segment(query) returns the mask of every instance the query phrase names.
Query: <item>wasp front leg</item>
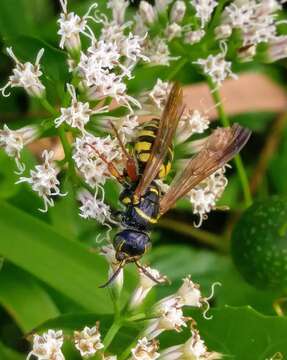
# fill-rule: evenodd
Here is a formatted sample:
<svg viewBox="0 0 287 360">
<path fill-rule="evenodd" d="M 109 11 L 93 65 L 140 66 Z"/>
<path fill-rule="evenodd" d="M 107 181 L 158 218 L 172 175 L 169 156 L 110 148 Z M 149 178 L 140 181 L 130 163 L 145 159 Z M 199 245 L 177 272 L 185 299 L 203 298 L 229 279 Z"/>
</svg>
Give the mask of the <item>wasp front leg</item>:
<svg viewBox="0 0 287 360">
<path fill-rule="evenodd" d="M 93 145 L 87 143 L 86 145 L 92 148 L 93 150 L 98 156 L 106 165 L 109 172 L 111 176 L 115 177 L 119 183 L 123 184 L 124 182 L 124 177 L 119 171 L 112 161 L 108 161 L 105 156 L 100 153 Z"/>
</svg>

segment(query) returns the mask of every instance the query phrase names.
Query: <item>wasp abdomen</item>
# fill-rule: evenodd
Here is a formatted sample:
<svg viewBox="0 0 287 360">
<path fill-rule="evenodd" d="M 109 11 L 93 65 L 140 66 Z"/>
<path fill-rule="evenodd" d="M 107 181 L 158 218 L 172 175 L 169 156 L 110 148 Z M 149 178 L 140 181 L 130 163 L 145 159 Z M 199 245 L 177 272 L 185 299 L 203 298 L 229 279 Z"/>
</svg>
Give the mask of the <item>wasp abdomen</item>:
<svg viewBox="0 0 287 360">
<path fill-rule="evenodd" d="M 143 172 L 146 164 L 150 157 L 152 147 L 157 135 L 159 124 L 159 119 L 153 119 L 147 122 L 142 125 L 140 129 L 134 146 L 134 150 L 139 166 L 140 172 Z M 169 172 L 171 168 L 171 164 L 173 157 L 173 150 L 172 146 L 169 146 L 167 154 L 164 160 L 157 177 L 162 178 L 166 177 Z"/>
</svg>

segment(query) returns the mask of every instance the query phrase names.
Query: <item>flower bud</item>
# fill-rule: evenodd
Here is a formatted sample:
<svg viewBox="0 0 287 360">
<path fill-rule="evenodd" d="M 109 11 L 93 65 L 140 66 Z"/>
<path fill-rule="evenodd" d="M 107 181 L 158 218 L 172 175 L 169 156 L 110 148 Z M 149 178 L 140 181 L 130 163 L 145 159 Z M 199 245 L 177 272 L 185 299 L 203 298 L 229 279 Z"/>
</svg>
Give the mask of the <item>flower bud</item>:
<svg viewBox="0 0 287 360">
<path fill-rule="evenodd" d="M 231 26 L 227 24 L 223 24 L 215 28 L 215 36 L 217 40 L 226 39 L 230 37 L 232 33 L 232 28 Z"/>
<path fill-rule="evenodd" d="M 205 35 L 205 31 L 203 30 L 198 30 L 196 31 L 188 31 L 185 35 L 184 42 L 191 45 L 195 44 L 201 41 L 201 40 Z"/>
<path fill-rule="evenodd" d="M 173 40 L 175 38 L 180 37 L 182 29 L 182 27 L 176 23 L 175 22 L 171 24 L 166 28 L 165 33 L 166 36 L 169 41 Z"/>
<path fill-rule="evenodd" d="M 159 14 L 164 12 L 164 10 L 165 12 L 168 6 L 172 1 L 173 0 L 155 0 L 155 7 L 157 11 Z"/>
<path fill-rule="evenodd" d="M 101 255 L 105 256 L 110 266 L 109 267 L 109 273 L 108 275 L 110 279 L 112 275 L 113 275 L 115 271 L 117 271 L 119 264 L 117 260 L 115 255 L 116 255 L 114 247 L 111 245 L 106 245 L 108 246 L 103 246 L 101 249 Z M 115 290 L 117 296 L 119 295 L 123 287 L 124 275 L 123 269 L 121 269 L 118 275 L 112 283 L 111 285 L 113 290 Z"/>
<path fill-rule="evenodd" d="M 143 301 L 146 297 L 150 291 L 156 284 L 153 280 L 146 275 L 140 268 L 139 271 L 140 277 L 139 281 L 139 285 L 134 292 L 131 299 L 130 304 L 130 308 L 133 309 L 139 306 Z M 158 281 L 160 282 L 164 282 L 166 281 L 166 277 L 161 275 L 156 269 L 152 269 L 149 267 L 147 267 L 146 270 L 149 273 Z"/>
<path fill-rule="evenodd" d="M 139 11 L 140 15 L 144 22 L 149 25 L 153 24 L 156 20 L 156 14 L 154 9 L 153 6 L 146 1 L 142 1 L 140 2 Z"/>
<path fill-rule="evenodd" d="M 180 23 L 183 19 L 185 15 L 186 11 L 186 5 L 184 1 L 180 0 L 177 0 L 173 5 L 171 9 L 170 18 L 170 20 L 173 24 L 173 22 Z"/>
</svg>

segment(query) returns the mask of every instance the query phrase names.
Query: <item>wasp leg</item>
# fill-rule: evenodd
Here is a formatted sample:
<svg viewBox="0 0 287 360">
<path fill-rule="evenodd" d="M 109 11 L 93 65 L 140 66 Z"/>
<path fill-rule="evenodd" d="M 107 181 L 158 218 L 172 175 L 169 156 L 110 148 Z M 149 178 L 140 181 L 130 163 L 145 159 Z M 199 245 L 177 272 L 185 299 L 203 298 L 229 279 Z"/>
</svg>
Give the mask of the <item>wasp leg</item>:
<svg viewBox="0 0 287 360">
<path fill-rule="evenodd" d="M 106 283 L 98 287 L 100 288 L 104 288 L 111 284 L 118 276 L 120 273 L 120 272 L 123 268 L 125 264 L 125 261 L 122 261 L 119 265 L 117 269 L 108 280 Z"/>
<path fill-rule="evenodd" d="M 165 282 L 169 282 L 167 278 L 165 277 L 160 278 L 162 279 L 157 279 L 143 266 L 136 260 L 134 262 L 136 265 L 144 274 L 145 275 L 150 279 L 156 283 L 159 284 L 161 284 Z"/>
<path fill-rule="evenodd" d="M 110 125 L 113 130 L 116 137 L 122 150 L 124 155 L 126 159 L 126 170 L 128 175 L 132 182 L 134 182 L 138 180 L 138 176 L 136 163 L 134 159 L 128 152 L 125 147 L 119 134 L 118 131 L 112 122 L 110 122 Z"/>
<path fill-rule="evenodd" d="M 124 181 L 123 175 L 122 175 L 114 164 L 113 162 L 107 160 L 106 157 L 99 153 L 99 151 L 92 145 L 87 143 L 86 145 L 92 148 L 94 151 L 99 157 L 107 166 L 109 173 L 118 180 L 118 182 L 122 184 Z"/>
</svg>

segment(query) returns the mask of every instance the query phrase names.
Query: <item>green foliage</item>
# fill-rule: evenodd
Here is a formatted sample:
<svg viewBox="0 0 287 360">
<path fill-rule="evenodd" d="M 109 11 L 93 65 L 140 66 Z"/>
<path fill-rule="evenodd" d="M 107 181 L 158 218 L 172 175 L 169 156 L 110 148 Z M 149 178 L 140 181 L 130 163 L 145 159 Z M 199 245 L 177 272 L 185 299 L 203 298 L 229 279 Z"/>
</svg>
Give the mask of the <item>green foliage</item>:
<svg viewBox="0 0 287 360">
<path fill-rule="evenodd" d="M 226 358 L 230 357 L 237 360 L 260 360 L 271 359 L 277 353 L 281 353 L 282 357 L 287 355 L 287 345 L 281 336 L 287 331 L 287 322 L 286 318 L 270 317 L 261 315 L 249 307 L 239 308 L 226 307 L 219 309 L 212 310 L 213 319 L 209 321 L 204 321 L 201 316 L 196 316 L 196 319 L 203 335 L 210 347 L 226 355 Z"/>
<path fill-rule="evenodd" d="M 53 228 L 6 203 L 2 202 L 0 209 L 0 226 L 2 237 L 0 248 L 0 253 L 6 258 L 18 266 L 26 270 L 38 278 L 80 304 L 83 308 L 91 310 L 96 310 L 100 313 L 111 312 L 111 306 L 107 291 L 97 287 L 105 281 L 105 275 L 107 268 L 104 260 L 101 256 L 94 254 L 79 243 L 64 237 L 56 232 Z M 14 219 L 17 219 L 17 225 L 15 224 Z"/>
</svg>

